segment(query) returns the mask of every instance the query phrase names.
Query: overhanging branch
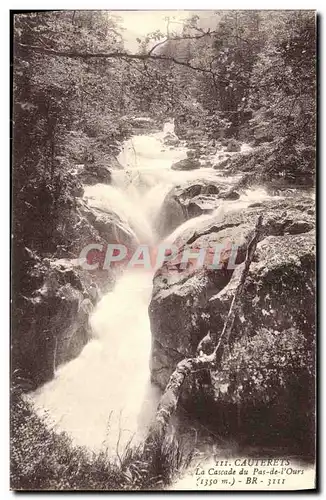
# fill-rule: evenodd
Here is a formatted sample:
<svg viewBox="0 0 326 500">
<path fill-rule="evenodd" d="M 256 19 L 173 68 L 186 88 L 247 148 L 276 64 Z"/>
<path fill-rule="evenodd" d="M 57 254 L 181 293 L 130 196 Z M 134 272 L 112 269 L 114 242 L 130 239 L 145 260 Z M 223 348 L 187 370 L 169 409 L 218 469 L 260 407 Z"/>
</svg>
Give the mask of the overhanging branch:
<svg viewBox="0 0 326 500">
<path fill-rule="evenodd" d="M 76 59 L 80 58 L 83 59 L 94 59 L 98 58 L 113 59 L 128 59 L 144 61 L 145 60 L 151 60 L 171 62 L 178 65 L 186 67 L 190 69 L 204 73 L 211 73 L 210 69 L 194 66 L 188 62 L 179 60 L 171 56 L 157 55 L 148 53 L 144 54 L 130 54 L 126 52 L 112 52 L 106 53 L 100 52 L 96 53 L 65 50 L 57 50 L 39 46 L 16 43 L 16 46 L 36 52 L 45 54 L 49 56 L 55 56 L 66 57 Z"/>
</svg>

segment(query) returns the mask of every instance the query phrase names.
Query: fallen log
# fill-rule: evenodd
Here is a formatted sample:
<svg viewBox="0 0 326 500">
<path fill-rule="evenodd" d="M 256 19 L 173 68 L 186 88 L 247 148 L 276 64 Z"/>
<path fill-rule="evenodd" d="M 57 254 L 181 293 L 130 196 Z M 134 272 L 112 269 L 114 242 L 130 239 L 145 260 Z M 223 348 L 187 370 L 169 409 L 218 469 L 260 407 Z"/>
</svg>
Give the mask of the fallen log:
<svg viewBox="0 0 326 500">
<path fill-rule="evenodd" d="M 196 357 L 185 359 L 178 363 L 170 378 L 168 383 L 159 403 L 154 421 L 149 431 L 146 443 L 148 445 L 161 443 L 164 438 L 170 419 L 176 410 L 181 392 L 182 386 L 187 376 L 191 373 L 201 370 L 216 368 L 217 356 L 222 346 L 229 342 L 236 314 L 240 306 L 239 302 L 249 270 L 257 245 L 261 231 L 262 225 L 262 216 L 258 217 L 253 236 L 248 246 L 244 266 L 240 276 L 239 283 L 235 291 L 233 299 L 219 339 L 212 353 L 208 355 L 202 354 Z"/>
</svg>

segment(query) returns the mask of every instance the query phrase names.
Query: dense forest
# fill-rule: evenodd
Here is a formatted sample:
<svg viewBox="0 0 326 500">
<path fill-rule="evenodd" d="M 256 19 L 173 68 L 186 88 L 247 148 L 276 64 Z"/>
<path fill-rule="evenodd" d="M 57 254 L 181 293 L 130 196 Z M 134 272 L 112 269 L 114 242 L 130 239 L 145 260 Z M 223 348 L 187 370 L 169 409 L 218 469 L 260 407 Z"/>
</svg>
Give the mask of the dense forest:
<svg viewBox="0 0 326 500">
<path fill-rule="evenodd" d="M 254 182 L 295 186 L 299 189 L 314 187 L 316 118 L 316 15 L 310 11 L 217 11 L 208 19 L 196 13 L 186 16 L 181 27 L 170 18 L 166 18 L 166 32 L 157 30 L 138 40 L 138 49 L 132 52 L 124 47 L 124 30 L 122 20 L 113 11 L 66 11 L 21 12 L 13 16 L 13 171 L 12 194 L 13 203 L 12 282 L 13 286 L 12 353 L 13 404 L 16 408 L 13 424 L 14 442 L 14 483 L 23 488 L 35 487 L 33 467 L 41 467 L 34 451 L 42 448 L 36 435 L 40 434 L 56 456 L 53 463 L 42 462 L 44 476 L 36 487 L 78 488 L 87 487 L 106 488 L 110 480 L 112 488 L 141 488 L 149 484 L 158 473 L 149 468 L 146 454 L 127 456 L 122 467 L 108 465 L 104 456 L 88 459 L 82 450 L 74 448 L 67 437 L 51 435 L 19 395 L 51 379 L 57 363 L 65 362 L 79 353 L 78 345 L 69 357 L 58 349 L 57 340 L 49 337 L 47 319 L 59 302 L 49 302 L 43 307 L 35 297 L 35 292 L 44 288 L 44 276 L 48 287 L 66 286 L 67 280 L 95 305 L 97 298 L 92 297 L 79 272 L 69 271 L 59 278 L 51 263 L 55 259 L 74 259 L 87 242 L 104 240 L 86 220 L 78 201 L 83 192 L 83 185 L 110 181 L 111 170 L 117 168 L 117 157 L 123 142 L 132 136 L 139 117 L 149 117 L 158 129 L 168 119 L 174 119 L 176 135 L 194 149 L 200 146 L 215 151 L 221 146 L 231 153 L 239 152 L 242 142 L 252 146 L 246 155 L 236 154 L 225 160 L 228 173 L 246 172 L 246 186 Z M 292 353 L 295 345 L 300 347 L 299 359 L 287 358 L 282 366 L 285 372 L 287 363 L 295 373 L 307 362 L 308 378 L 301 374 L 297 379 L 311 387 L 313 349 L 308 354 L 308 360 L 301 361 L 306 346 L 301 336 L 296 332 L 285 341 Z M 170 480 L 171 468 L 180 466 L 179 449 L 166 448 L 157 459 L 161 469 L 159 481 Z M 263 345 L 270 343 L 278 358 L 279 340 L 271 339 L 265 330 L 262 339 L 252 342 L 258 359 Z M 47 360 L 40 371 L 35 365 L 34 356 L 47 357 L 49 352 L 55 352 L 54 368 Z M 30 471 L 21 472 L 20 464 L 22 453 L 30 463 Z M 130 463 L 138 461 L 138 477 L 130 477 Z M 230 363 L 237 365 L 241 341 L 236 347 Z M 26 435 L 35 428 L 35 436 L 23 442 L 19 433 Z M 98 472 L 88 478 L 82 477 L 87 467 Z M 63 455 L 70 456 L 68 469 L 62 466 Z M 43 331 L 39 347 L 35 349 L 35 339 Z M 62 485 L 55 484 L 55 474 L 61 475 Z M 27 325 L 32 328 L 32 334 L 26 335 Z M 47 466 L 51 470 L 44 484 Z M 146 469 L 143 479 L 139 469 Z"/>
</svg>

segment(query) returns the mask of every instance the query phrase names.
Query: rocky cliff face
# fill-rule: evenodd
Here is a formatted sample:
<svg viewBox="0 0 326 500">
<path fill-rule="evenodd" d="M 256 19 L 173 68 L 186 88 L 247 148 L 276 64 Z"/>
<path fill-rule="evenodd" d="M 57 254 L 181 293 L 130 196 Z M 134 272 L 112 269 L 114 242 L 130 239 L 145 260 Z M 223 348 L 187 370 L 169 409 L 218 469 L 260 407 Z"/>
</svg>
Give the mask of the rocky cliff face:
<svg viewBox="0 0 326 500">
<path fill-rule="evenodd" d="M 101 243 L 104 247 L 108 241 L 133 240 L 130 232 L 114 214 L 103 213 L 91 207 L 81 197 L 75 199 L 75 208 L 62 231 L 62 245 L 57 248 L 56 254 L 42 259 L 34 252 L 26 248 L 24 259 L 26 267 L 26 282 L 23 287 L 24 292 L 16 295 L 13 312 L 12 360 L 14 383 L 18 383 L 25 390 L 30 390 L 51 379 L 57 366 L 79 355 L 82 349 L 89 339 L 91 334 L 89 323 L 89 316 L 102 293 L 112 288 L 115 278 L 111 269 L 90 271 L 83 270 L 79 265 L 78 258 L 81 250 L 90 243 Z M 83 192 L 78 192 L 76 196 L 81 196 Z"/>
<path fill-rule="evenodd" d="M 206 219 L 196 230 L 188 229 L 179 235 L 175 243 L 180 250 L 177 258 L 164 264 L 155 274 L 153 293 L 149 310 L 152 333 L 152 358 L 151 371 L 153 381 L 164 388 L 178 361 L 186 357 L 194 356 L 199 342 L 209 331 L 213 344 L 216 344 L 223 327 L 241 271 L 250 239 L 259 214 L 263 214 L 263 230 L 241 300 L 241 309 L 235 321 L 229 349 L 225 349 L 222 362 L 228 379 L 220 378 L 220 370 L 210 373 L 205 377 L 201 374 L 195 375 L 189 380 L 184 388 L 182 397 L 185 404 L 193 403 L 198 398 L 210 401 L 210 412 L 215 404 L 244 404 L 244 397 L 241 391 L 249 390 L 247 381 L 235 383 L 233 378 L 240 379 L 234 360 L 239 349 L 242 357 L 249 359 L 254 345 L 258 342 L 272 351 L 267 341 L 260 340 L 267 335 L 271 345 L 283 337 L 287 347 L 282 347 L 285 353 L 281 352 L 278 344 L 275 361 L 272 369 L 278 371 L 291 349 L 292 361 L 296 364 L 298 380 L 303 373 L 304 361 L 300 372 L 299 352 L 313 353 L 314 317 L 315 244 L 313 204 L 309 197 L 295 201 L 281 200 L 256 204 L 244 210 L 227 213 L 220 220 Z M 228 262 L 230 244 L 238 244 L 235 270 L 202 268 L 196 269 L 190 265 L 184 270 L 180 264 L 180 256 L 185 248 L 197 249 L 211 246 L 222 243 L 226 249 L 221 255 L 221 261 Z M 289 384 L 289 372 L 278 394 Z M 271 351 L 260 354 L 266 358 L 272 357 Z M 260 393 L 267 395 L 269 390 L 265 387 Z M 297 352 L 296 343 L 301 346 Z M 255 392 L 250 387 L 251 395 Z"/>
<path fill-rule="evenodd" d="M 24 295 L 20 294 L 15 305 L 13 327 L 15 331 L 13 338 L 13 365 L 16 371 L 15 379 L 21 379 L 26 390 L 33 388 L 51 379 L 57 366 L 77 356 L 90 338 L 89 316 L 101 295 L 113 287 L 116 275 L 112 269 L 102 269 L 103 259 L 99 259 L 99 268 L 91 272 L 80 267 L 78 259 L 81 251 L 86 245 L 93 243 L 102 243 L 104 251 L 107 243 L 117 242 L 125 244 L 132 249 L 137 243 L 134 233 L 115 213 L 94 207 L 82 198 L 77 198 L 73 216 L 67 223 L 65 230 L 66 237 L 62 248 L 58 249 L 56 257 L 42 258 L 27 249 L 29 266 L 29 275 L 28 292 Z"/>
<path fill-rule="evenodd" d="M 13 322 L 15 333 L 13 337 L 12 354 L 12 360 L 16 370 L 15 379 L 22 381 L 24 390 L 30 390 L 51 379 L 57 366 L 77 356 L 90 338 L 89 316 L 100 295 L 99 288 L 91 275 L 75 265 L 72 261 L 43 259 L 42 261 L 35 256 L 30 256 L 33 266 L 30 276 L 32 292 L 28 297 L 21 298 L 19 309 L 15 311 Z"/>
</svg>

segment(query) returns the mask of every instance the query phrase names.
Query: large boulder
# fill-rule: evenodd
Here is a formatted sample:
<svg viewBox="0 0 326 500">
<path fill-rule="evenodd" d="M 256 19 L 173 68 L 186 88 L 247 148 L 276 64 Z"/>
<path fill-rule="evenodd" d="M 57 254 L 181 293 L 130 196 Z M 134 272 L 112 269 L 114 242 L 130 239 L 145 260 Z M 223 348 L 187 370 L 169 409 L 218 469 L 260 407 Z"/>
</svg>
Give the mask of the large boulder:
<svg viewBox="0 0 326 500">
<path fill-rule="evenodd" d="M 191 158 L 187 158 L 172 164 L 171 169 L 174 170 L 179 170 L 184 171 L 193 170 L 197 169 L 201 167 L 201 163 L 197 159 Z"/>
<path fill-rule="evenodd" d="M 168 132 L 164 137 L 163 140 L 164 144 L 168 146 L 178 146 L 180 142 L 179 138 L 173 133 L 172 132 Z"/>
<path fill-rule="evenodd" d="M 151 133 L 158 130 L 158 129 L 162 124 L 150 117 L 142 116 L 126 115 L 120 118 L 121 124 L 123 124 L 123 128 L 130 134 L 142 134 Z"/>
<path fill-rule="evenodd" d="M 79 355 L 91 334 L 88 321 L 91 312 L 99 297 L 99 291 L 106 292 L 112 288 L 118 269 L 103 269 L 106 247 L 108 243 L 123 243 L 131 250 L 137 246 L 138 240 L 126 221 L 122 220 L 116 213 L 93 206 L 91 199 L 75 199 L 75 206 L 64 226 L 59 228 L 62 235 L 62 245 L 59 238 L 55 256 L 41 259 L 32 251 L 26 248 L 22 257 L 25 267 L 24 274 L 26 283 L 19 285 L 15 292 L 13 329 L 14 329 L 12 357 L 14 374 L 24 381 L 24 389 L 33 389 L 52 378 L 57 366 Z M 83 249 L 87 246 L 94 243 L 102 245 L 103 251 L 88 255 L 92 263 L 99 262 L 98 268 L 94 270 L 87 270 L 82 267 L 79 258 Z"/>
<path fill-rule="evenodd" d="M 205 422 L 219 430 L 219 434 L 234 435 L 245 445 L 279 446 L 296 454 L 314 459 L 315 413 L 315 341 L 306 338 L 302 330 L 295 327 L 279 330 L 268 329 L 262 326 L 249 337 L 244 335 L 234 341 L 229 350 L 225 349 L 217 370 L 212 370 L 206 374 L 206 389 L 201 393 L 199 388 L 205 386 L 194 381 L 192 394 L 197 393 L 197 405 L 202 411 L 201 417 L 208 416 Z M 202 393 L 207 396 L 203 404 L 198 405 L 198 399 L 203 402 Z"/>
<path fill-rule="evenodd" d="M 137 245 L 137 239 L 135 234 L 126 222 L 121 219 L 115 212 L 102 209 L 99 207 L 91 206 L 89 202 L 80 201 L 80 211 L 83 215 L 106 243 L 115 243 L 124 244 L 131 249 Z"/>
<path fill-rule="evenodd" d="M 252 232 L 252 226 L 246 225 L 239 227 L 231 227 L 223 229 L 219 232 L 197 234 L 194 240 L 189 239 L 190 243 L 182 243 L 182 237 L 178 239 L 176 243 L 180 243 L 178 254 L 173 260 L 165 262 L 154 276 L 152 300 L 149 309 L 153 344 L 152 361 L 152 377 L 163 389 L 175 367 L 174 360 L 193 355 L 201 338 L 207 321 L 208 301 L 213 296 L 227 284 L 232 274 L 232 270 L 224 269 L 210 269 L 208 265 L 212 260 L 216 245 L 223 245 L 225 250 L 221 252 L 221 259 L 228 261 L 230 254 L 229 250 L 231 246 L 237 244 L 238 248 L 237 256 L 235 260 L 238 264 L 244 260 L 247 246 Z M 207 248 L 205 266 L 197 268 L 195 260 L 190 260 L 186 266 L 182 261 L 183 252 L 186 248 L 195 253 Z M 173 357 L 168 361 L 169 353 Z"/>
<path fill-rule="evenodd" d="M 202 227 L 189 228 L 175 240 L 179 248 L 177 257 L 165 263 L 155 274 L 152 298 L 149 309 L 152 337 L 151 380 L 164 389 L 177 363 L 185 358 L 196 355 L 198 344 L 210 332 L 209 338 L 205 345 L 206 353 L 211 353 L 222 331 L 243 268 L 247 248 L 259 213 L 264 215 L 262 234 L 243 291 L 230 338 L 222 343 L 219 353 L 217 369 L 190 374 L 183 386 L 180 400 L 186 409 L 223 434 L 235 434 L 259 443 L 272 444 L 279 438 L 284 446 L 288 441 L 293 444 L 293 428 L 299 429 L 296 435 L 299 452 L 311 453 L 305 446 L 314 440 L 314 395 L 315 243 L 312 202 L 307 200 L 264 203 L 241 212 L 228 213 L 219 220 L 205 220 Z M 186 248 L 198 249 L 211 247 L 220 243 L 225 247 L 220 256 L 221 269 L 211 269 L 207 266 L 197 268 L 190 262 L 186 268 L 182 264 L 182 251 Z M 238 244 L 234 271 L 222 266 L 230 258 L 229 243 Z"/>
<path fill-rule="evenodd" d="M 226 151 L 229 152 L 240 152 L 241 150 L 241 143 L 235 139 L 233 138 L 226 141 Z"/>
<path fill-rule="evenodd" d="M 304 333 L 306 337 L 311 339 L 314 335 L 314 326 L 315 306 L 314 302 L 315 258 L 315 235 L 314 230 L 300 234 L 285 234 L 281 236 L 269 236 L 265 238 L 258 244 L 254 262 L 251 264 L 248 277 L 246 281 L 241 302 L 241 314 L 237 316 L 233 329 L 234 338 L 245 336 L 249 337 L 255 334 L 262 327 L 274 331 L 282 331 L 293 327 Z M 224 323 L 228 311 L 244 264 L 240 264 L 235 270 L 229 283 L 219 292 L 209 299 L 209 310 L 213 312 L 211 325 L 218 336 Z"/>
<path fill-rule="evenodd" d="M 305 442 L 313 441 L 315 324 L 315 236 L 314 231 L 300 234 L 267 237 L 258 244 L 255 261 L 251 264 L 229 341 L 222 344 L 221 357 L 218 369 L 210 371 L 207 403 L 214 409 L 212 423 L 224 431 L 231 432 L 255 433 L 255 439 L 288 439 L 290 443 L 294 427 L 298 429 L 296 436 L 298 448 L 305 446 Z M 208 300 L 209 327 L 215 343 L 221 332 L 244 264 L 240 264 L 235 270 L 229 283 L 219 292 Z"/>
<path fill-rule="evenodd" d="M 155 223 L 156 231 L 162 238 L 169 234 L 181 224 L 191 218 L 210 213 L 220 206 L 221 199 L 239 199 L 239 193 L 217 182 L 201 180 L 176 186 L 169 191 L 164 200 L 162 207 Z"/>
<path fill-rule="evenodd" d="M 165 262 L 155 275 L 152 299 L 149 310 L 153 341 L 152 378 L 163 388 L 175 366 L 176 360 L 194 354 L 199 341 L 207 332 L 208 327 L 212 329 L 212 334 L 217 336 L 221 330 L 230 302 L 232 293 L 228 291 L 237 280 L 241 269 L 237 268 L 232 282 L 233 269 L 225 269 L 229 258 L 231 245 L 237 245 L 236 265 L 244 261 L 248 244 L 251 238 L 258 215 L 264 214 L 262 238 L 252 269 L 268 269 L 260 282 L 257 273 L 246 283 L 258 292 L 253 297 L 250 293 L 251 303 L 244 302 L 244 310 L 251 315 L 253 324 L 255 316 L 260 326 L 269 327 L 277 325 L 280 330 L 295 324 L 302 329 L 305 319 L 311 329 L 311 310 L 302 311 L 302 304 L 312 298 L 311 286 L 307 285 L 308 274 L 312 280 L 314 253 L 313 216 L 295 207 L 297 203 L 280 202 L 278 206 L 272 202 L 240 211 L 229 212 L 219 219 L 214 218 L 203 220 L 201 227 L 187 229 L 177 237 L 174 243 L 179 249 L 177 257 L 170 261 Z M 182 255 L 185 248 L 197 251 L 201 248 L 214 249 L 216 245 L 222 245 L 224 249 L 221 254 L 222 269 L 211 269 L 207 266 L 196 268 L 191 261 L 185 269 L 181 263 Z M 287 297 L 297 281 L 297 288 L 292 307 L 287 307 Z M 264 287 L 270 287 L 271 307 L 267 307 Z M 278 314 L 278 310 L 283 300 L 282 313 Z M 303 234 L 297 234 L 298 227 L 302 228 Z M 276 305 L 273 301 L 279 296 L 280 300 Z M 274 316 L 270 314 L 270 309 L 276 310 Z M 283 286 L 284 294 L 279 293 Z M 270 323 L 273 316 L 275 323 Z M 309 205 L 308 200 L 302 204 Z"/>
<path fill-rule="evenodd" d="M 111 170 L 105 165 L 98 165 L 94 164 L 89 164 L 85 166 L 80 175 L 80 178 L 83 183 L 87 185 L 92 185 L 100 183 L 107 184 L 111 184 Z"/>
</svg>

